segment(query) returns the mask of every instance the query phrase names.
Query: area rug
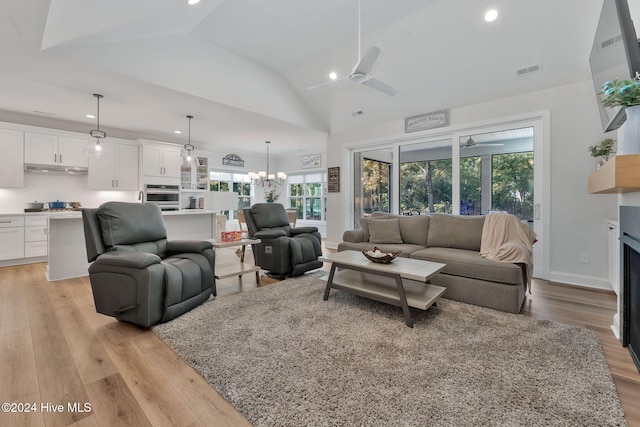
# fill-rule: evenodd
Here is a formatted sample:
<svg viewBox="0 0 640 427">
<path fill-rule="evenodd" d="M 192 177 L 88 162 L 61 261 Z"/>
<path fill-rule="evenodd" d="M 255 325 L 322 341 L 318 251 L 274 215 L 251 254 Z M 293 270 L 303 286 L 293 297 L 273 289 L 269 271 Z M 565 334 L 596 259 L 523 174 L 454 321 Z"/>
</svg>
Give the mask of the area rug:
<svg viewBox="0 0 640 427">
<path fill-rule="evenodd" d="M 154 332 L 197 371 L 256 426 L 600 426 L 626 426 L 622 409 L 597 335 L 589 330 L 492 310 L 444 299 L 427 311 L 411 310 L 415 325 L 413 329 L 406 326 L 399 308 L 332 290 L 328 301 L 322 300 L 325 283 L 316 277 L 305 276 L 208 302 L 171 322 L 153 327 Z"/>
</svg>

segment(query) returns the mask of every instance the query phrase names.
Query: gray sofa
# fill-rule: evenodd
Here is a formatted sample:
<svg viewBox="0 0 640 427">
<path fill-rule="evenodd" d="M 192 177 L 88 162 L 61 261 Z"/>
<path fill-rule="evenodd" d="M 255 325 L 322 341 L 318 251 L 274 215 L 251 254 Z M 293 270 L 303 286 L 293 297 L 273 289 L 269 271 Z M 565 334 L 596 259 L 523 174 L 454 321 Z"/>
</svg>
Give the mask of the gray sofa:
<svg viewBox="0 0 640 427">
<path fill-rule="evenodd" d="M 480 256 L 481 239 L 485 216 L 466 216 L 443 214 L 412 216 L 402 216 L 376 212 L 369 217 L 361 219 L 361 229 L 344 231 L 343 240 L 338 246 L 338 251 L 351 250 L 364 251 L 371 250 L 376 246 L 386 252 L 400 252 L 400 256 L 436 262 L 445 263 L 446 267 L 431 278 L 431 283 L 448 289 L 442 297 L 508 312 L 519 313 L 525 298 L 526 284 L 526 274 L 522 265 L 492 260 Z"/>
</svg>

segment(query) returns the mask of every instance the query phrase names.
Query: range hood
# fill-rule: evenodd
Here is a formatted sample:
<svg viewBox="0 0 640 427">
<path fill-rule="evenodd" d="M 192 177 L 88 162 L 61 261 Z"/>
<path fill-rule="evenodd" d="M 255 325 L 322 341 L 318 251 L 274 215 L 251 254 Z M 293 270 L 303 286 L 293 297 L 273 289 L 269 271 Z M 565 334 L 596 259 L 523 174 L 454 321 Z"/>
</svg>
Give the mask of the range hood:
<svg viewBox="0 0 640 427">
<path fill-rule="evenodd" d="M 30 164 L 24 163 L 24 169 L 26 172 L 45 173 L 67 174 L 70 175 L 88 175 L 88 167 L 74 166 L 50 165 L 34 164 Z"/>
</svg>

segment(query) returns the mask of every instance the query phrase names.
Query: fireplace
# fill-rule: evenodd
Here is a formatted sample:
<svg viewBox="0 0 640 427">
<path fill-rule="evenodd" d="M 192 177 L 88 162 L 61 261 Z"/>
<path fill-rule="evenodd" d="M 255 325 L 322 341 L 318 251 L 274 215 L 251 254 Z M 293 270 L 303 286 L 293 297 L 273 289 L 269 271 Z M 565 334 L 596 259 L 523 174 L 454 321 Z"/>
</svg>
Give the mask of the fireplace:
<svg viewBox="0 0 640 427">
<path fill-rule="evenodd" d="M 640 207 L 630 206 L 620 206 L 620 233 L 622 296 L 622 317 L 623 321 L 622 340 L 623 346 L 627 346 L 636 366 L 640 372 Z"/>
</svg>

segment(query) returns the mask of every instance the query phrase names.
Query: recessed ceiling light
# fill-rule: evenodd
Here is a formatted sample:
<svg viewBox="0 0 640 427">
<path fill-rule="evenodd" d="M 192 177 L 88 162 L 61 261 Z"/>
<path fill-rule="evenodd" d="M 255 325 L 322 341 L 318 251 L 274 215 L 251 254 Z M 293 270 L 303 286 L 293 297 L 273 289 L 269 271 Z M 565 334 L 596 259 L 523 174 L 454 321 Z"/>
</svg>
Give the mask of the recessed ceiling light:
<svg viewBox="0 0 640 427">
<path fill-rule="evenodd" d="M 95 119 L 95 116 L 91 114 L 86 114 L 85 116 L 86 118 Z"/>
<path fill-rule="evenodd" d="M 194 5 L 200 2 L 200 0 L 187 0 L 187 4 L 190 5 Z"/>
<path fill-rule="evenodd" d="M 175 130 L 174 133 L 176 134 L 180 134 L 183 133 L 179 130 Z"/>
<path fill-rule="evenodd" d="M 332 80 L 336 80 L 337 78 L 337 74 L 334 72 L 330 72 L 329 77 Z"/>
<path fill-rule="evenodd" d="M 485 21 L 488 22 L 492 22 L 496 20 L 498 16 L 498 14 L 497 10 L 493 9 L 492 9 L 488 11 L 487 11 L 484 17 Z"/>
</svg>

